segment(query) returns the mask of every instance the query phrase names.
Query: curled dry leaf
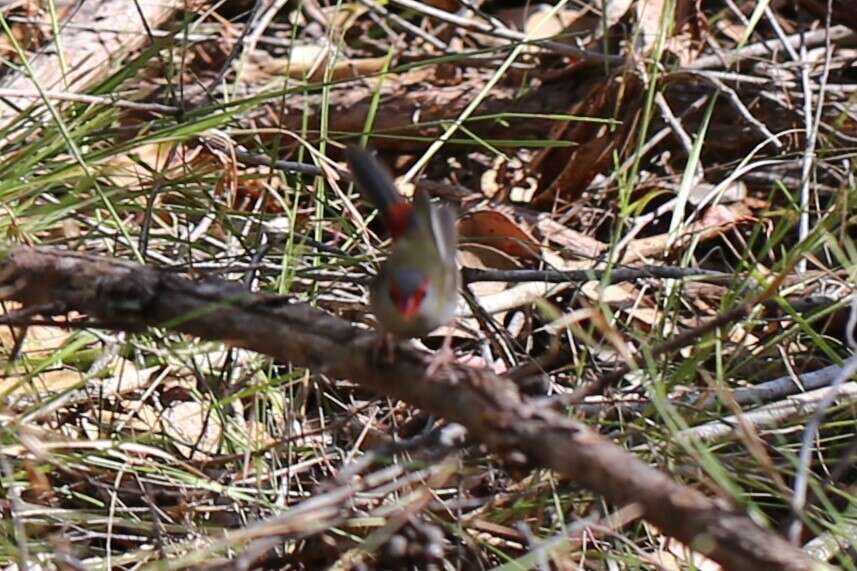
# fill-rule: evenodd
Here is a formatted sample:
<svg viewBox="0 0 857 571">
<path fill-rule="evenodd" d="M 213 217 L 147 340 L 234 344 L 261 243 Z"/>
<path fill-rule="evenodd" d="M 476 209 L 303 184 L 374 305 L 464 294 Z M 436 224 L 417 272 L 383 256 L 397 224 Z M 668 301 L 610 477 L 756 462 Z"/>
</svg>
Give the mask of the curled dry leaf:
<svg viewBox="0 0 857 571">
<path fill-rule="evenodd" d="M 553 8 L 547 5 L 538 5 L 537 9 L 531 11 L 525 16 L 525 20 L 523 28 L 529 38 L 534 39 L 545 39 L 559 36 L 580 17 L 581 12 L 569 9 L 563 9 L 556 11 L 552 14 Z M 536 46 L 529 46 L 527 50 L 534 53 L 540 49 Z"/>
<path fill-rule="evenodd" d="M 675 6 L 674 21 L 674 34 L 667 40 L 666 49 L 677 57 L 680 65 L 684 66 L 696 59 L 704 47 L 709 28 L 706 20 L 700 8 L 700 0 L 682 0 Z"/>
<path fill-rule="evenodd" d="M 664 16 L 663 12 L 666 7 L 673 4 L 664 0 L 646 0 L 636 3 L 636 18 L 638 30 L 637 43 L 636 47 L 640 56 L 645 57 L 651 55 L 657 42 L 658 38 L 661 33 L 661 21 Z"/>
<path fill-rule="evenodd" d="M 633 0 L 608 0 L 605 5 L 604 10 L 605 25 L 601 27 L 611 27 L 619 22 L 626 14 L 633 3 Z"/>
<path fill-rule="evenodd" d="M 526 306 L 553 295 L 557 295 L 572 286 L 570 282 L 561 283 L 525 282 L 507 288 L 497 293 L 480 297 L 478 301 L 482 310 L 491 315 L 501 314 L 506 311 Z M 565 260 L 546 248 L 541 254 L 546 266 L 562 271 L 566 271 L 586 269 L 591 267 L 591 262 L 587 261 L 582 262 Z M 471 316 L 470 307 L 463 307 L 458 313 L 463 316 Z"/>
<path fill-rule="evenodd" d="M 282 179 L 278 177 L 273 177 L 269 180 L 262 178 L 248 178 L 240 177 L 237 181 L 234 195 L 232 195 L 231 207 L 237 211 L 242 211 L 251 212 L 256 210 L 258 201 L 263 200 L 263 196 L 267 189 L 275 193 L 282 185 Z M 273 196 L 269 194 L 264 200 L 263 210 L 268 213 L 275 214 L 282 214 L 284 211 L 283 202 L 278 200 Z"/>
<path fill-rule="evenodd" d="M 689 568 L 696 569 L 700 571 L 719 571 L 723 568 L 711 560 L 696 552 L 685 545 L 671 538 L 661 536 L 660 542 L 663 548 L 652 556 L 652 562 L 658 564 L 666 571 L 678 571 Z M 652 533 L 659 533 L 656 529 L 652 528 Z"/>
<path fill-rule="evenodd" d="M 603 303 L 631 317 L 633 325 L 648 331 L 657 322 L 661 320 L 662 315 L 658 308 L 650 306 L 649 298 L 641 296 L 640 290 L 633 284 L 628 282 L 612 284 L 601 287 L 600 282 L 591 281 L 581 285 L 581 293 L 593 303 Z"/>
<path fill-rule="evenodd" d="M 34 47 L 41 45 L 49 37 L 46 29 L 31 22 L 13 22 L 10 28 L 14 41 L 5 34 L 0 37 L 0 54 L 6 59 L 16 61 L 18 54 L 15 43 L 19 45 L 25 50 L 30 50 Z M 19 3 L 11 3 L 6 7 L 4 7 L 5 17 L 16 16 L 22 19 L 34 20 L 39 19 L 40 6 L 35 2 L 26 1 Z M 7 11 L 10 7 L 12 9 L 11 13 Z"/>
<path fill-rule="evenodd" d="M 43 326 L 29 326 L 26 331 L 25 339 L 19 350 L 21 354 L 33 359 L 37 359 L 47 357 L 59 349 L 70 337 L 70 333 L 60 328 Z M 4 326 L 0 328 L 0 348 L 3 352 L 5 358 L 25 331 L 21 329 Z M 0 309 L 0 315 L 20 309 L 14 304 L 10 303 L 4 308 Z"/>
<path fill-rule="evenodd" d="M 67 92 L 78 93 L 106 78 L 114 69 L 121 54 L 133 53 L 151 40 L 151 32 L 165 22 L 178 10 L 192 8 L 175 0 L 140 0 L 132 3 L 122 0 L 103 0 L 99 2 L 74 2 L 66 15 L 60 16 L 62 23 L 60 49 L 42 50 L 38 57 L 32 58 L 25 73 L 22 65 L 16 73 L 6 74 L 2 81 L 2 87 L 14 91 L 31 90 L 34 84 L 45 90 L 60 89 Z M 17 115 L 22 107 L 28 107 L 32 102 L 22 98 L 5 98 L 0 104 L 0 123 Z M 4 3 L 4 12 L 8 17 L 8 9 L 19 2 Z M 44 21 L 54 19 L 44 15 L 38 19 Z M 62 5 L 56 2 L 55 6 L 62 14 Z M 121 30 L 121 33 L 108 33 L 104 30 Z"/>
<path fill-rule="evenodd" d="M 70 366 L 48 368 L 32 378 L 28 375 L 9 374 L 0 381 L 0 393 L 14 399 L 13 409 L 17 409 L 21 404 L 43 402 L 75 387 L 80 389 L 63 396 L 63 402 L 66 406 L 89 401 L 91 394 L 86 388 L 98 387 L 98 391 L 102 398 L 119 397 L 133 392 L 148 384 L 158 367 L 138 369 L 132 361 L 118 357 L 100 373 L 99 379 L 87 378 L 85 371 Z M 36 342 L 48 341 L 51 346 L 57 341 L 65 340 L 67 336 L 48 338 L 37 331 L 32 334 L 40 339 Z M 26 347 L 32 347 L 32 341 L 29 334 L 24 351 L 31 359 L 40 352 L 47 350 L 47 346 L 33 352 L 28 351 Z M 59 343 L 52 351 L 58 350 L 63 343 Z M 37 330 L 47 330 L 48 328 L 32 327 Z M 53 331 L 65 334 L 62 330 L 56 329 Z"/>
<path fill-rule="evenodd" d="M 535 206 L 543 209 L 552 207 L 557 199 L 572 202 L 578 199 L 596 176 L 612 164 L 615 152 L 622 156 L 628 135 L 632 132 L 641 104 L 641 93 L 639 81 L 632 75 L 624 74 L 599 82 L 592 87 L 589 94 L 572 107 L 569 114 L 581 117 L 618 120 L 621 124 L 612 126 L 604 122 L 574 121 L 559 124 L 549 136 L 549 140 L 566 140 L 574 145 L 548 148 L 537 155 L 532 163 L 532 169 L 540 174 L 540 186 L 532 202 Z"/>
<path fill-rule="evenodd" d="M 480 179 L 480 188 L 483 194 L 489 198 L 495 197 L 501 189 L 501 185 L 499 180 L 500 176 L 500 168 L 497 163 L 503 159 L 498 157 L 498 160 L 495 160 L 491 168 L 485 170 Z"/>
<path fill-rule="evenodd" d="M 539 300 L 560 292 L 568 288 L 568 284 L 556 284 L 540 282 L 525 282 L 513 286 L 498 293 L 483 297 L 478 300 L 482 310 L 489 315 L 501 314 L 509 310 L 529 305 Z M 472 316 L 470 308 L 462 308 L 461 315 L 465 317 Z"/>
<path fill-rule="evenodd" d="M 576 151 L 576 146 L 570 147 L 549 147 L 536 154 L 530 164 L 530 168 L 541 175 L 539 191 L 543 191 L 557 179 L 566 168 L 566 164 Z M 574 143 L 581 144 L 592 137 L 597 131 L 599 126 L 586 122 L 555 122 L 546 138 L 551 141 L 564 140 Z M 591 117 L 601 112 L 607 104 L 609 82 L 600 81 L 590 86 L 588 95 L 582 98 L 568 110 L 570 114 L 586 117 Z"/>
<path fill-rule="evenodd" d="M 631 283 L 623 283 L 609 284 L 601 288 L 599 281 L 590 281 L 585 283 L 581 287 L 581 293 L 592 302 L 608 304 L 614 308 L 628 308 L 634 306 L 640 297 L 640 291 Z"/>
<path fill-rule="evenodd" d="M 541 254 L 541 249 L 538 243 L 530 233 L 519 225 L 509 216 L 496 210 L 483 209 L 471 212 L 462 217 L 458 223 L 458 233 L 462 242 L 474 242 L 488 245 L 512 257 L 522 259 L 538 259 Z"/>
<path fill-rule="evenodd" d="M 17 409 L 17 402 L 22 399 L 29 404 L 41 401 L 81 382 L 83 378 L 83 372 L 62 366 L 47 367 L 33 377 L 24 371 L 20 374 L 16 374 L 14 364 L 9 363 L 9 369 L 0 381 L 0 393 L 11 400 L 6 405 Z M 19 354 L 35 362 L 49 357 L 60 350 L 69 340 L 71 334 L 64 329 L 41 326 L 30 326 L 26 331 L 4 327 L 0 328 L 0 347 L 4 354 L 4 359 L 20 339 L 19 335 L 25 335 L 23 342 L 19 348 Z"/>
<path fill-rule="evenodd" d="M 755 221 L 755 218 L 746 206 L 741 203 L 736 203 L 729 205 L 716 205 L 707 209 L 699 220 L 692 225 L 693 231 L 717 231 L 740 224 L 748 222 Z"/>
<path fill-rule="evenodd" d="M 725 19 L 719 19 L 715 22 L 715 26 L 718 32 L 736 43 L 742 42 L 747 32 L 747 27 L 740 21 Z"/>
<path fill-rule="evenodd" d="M 581 293 L 593 303 L 605 303 L 617 311 L 631 318 L 631 324 L 638 330 L 649 332 L 657 324 L 661 324 L 661 334 L 672 334 L 677 333 L 679 325 L 690 328 L 700 326 L 699 320 L 679 317 L 676 322 L 665 320 L 662 310 L 653 304 L 650 298 L 642 295 L 640 290 L 633 284 L 629 282 L 610 284 L 603 287 L 599 281 L 591 281 L 581 285 Z"/>
<path fill-rule="evenodd" d="M 49 505 L 54 499 L 54 492 L 53 487 L 49 479 L 46 475 L 33 460 L 27 459 L 23 462 L 23 466 L 26 473 L 29 486 L 22 494 L 23 499 L 31 503 L 42 505 Z"/>
</svg>

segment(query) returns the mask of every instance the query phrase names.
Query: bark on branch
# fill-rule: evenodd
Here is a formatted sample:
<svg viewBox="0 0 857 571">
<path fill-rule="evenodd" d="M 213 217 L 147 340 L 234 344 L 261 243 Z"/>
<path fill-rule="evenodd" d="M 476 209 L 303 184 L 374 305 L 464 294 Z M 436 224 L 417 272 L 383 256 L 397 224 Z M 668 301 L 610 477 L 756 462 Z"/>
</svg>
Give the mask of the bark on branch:
<svg viewBox="0 0 857 571">
<path fill-rule="evenodd" d="M 489 447 L 517 468 L 542 467 L 552 469 L 617 505 L 639 503 L 646 519 L 666 533 L 731 569 L 799 570 L 813 568 L 815 562 L 775 533 L 758 526 L 741 511 L 718 503 L 692 488 L 684 486 L 592 431 L 587 425 L 526 401 L 511 382 L 489 372 L 455 365 L 427 378 L 425 355 L 407 346 L 397 347 L 393 364 L 377 360 L 370 348 L 376 339 L 373 333 L 307 305 L 292 303 L 277 296 L 249 293 L 239 285 L 222 281 L 195 282 L 156 269 L 54 249 L 17 247 L 0 253 L 0 299 L 17 300 L 26 307 L 83 312 L 110 328 L 132 330 L 158 326 L 256 351 L 332 377 L 351 379 L 371 389 L 466 426 L 472 437 Z"/>
</svg>

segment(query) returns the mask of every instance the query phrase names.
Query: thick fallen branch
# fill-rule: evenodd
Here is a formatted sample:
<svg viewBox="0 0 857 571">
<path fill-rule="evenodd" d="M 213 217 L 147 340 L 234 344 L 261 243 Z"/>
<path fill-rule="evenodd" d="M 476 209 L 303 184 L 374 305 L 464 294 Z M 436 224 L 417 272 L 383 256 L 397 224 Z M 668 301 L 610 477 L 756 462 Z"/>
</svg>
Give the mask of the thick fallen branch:
<svg viewBox="0 0 857 571">
<path fill-rule="evenodd" d="M 376 335 L 305 304 L 293 304 L 276 296 L 249 293 L 238 284 L 216 281 L 197 283 L 156 269 L 51 249 L 13 248 L 0 256 L 0 299 L 18 300 L 25 306 L 53 307 L 56 313 L 75 310 L 98 320 L 100 326 L 130 331 L 156 326 L 253 350 L 335 378 L 345 378 L 466 426 L 472 437 L 496 451 L 506 463 L 517 469 L 540 467 L 552 469 L 584 487 L 598 493 L 616 505 L 640 504 L 646 519 L 666 533 L 721 563 L 726 569 L 811 569 L 815 563 L 778 535 L 755 524 L 745 514 L 678 483 L 592 431 L 588 426 L 544 407 L 534 407 L 521 396 L 514 384 L 487 371 L 452 365 L 432 377 L 426 377 L 426 356 L 407 346 L 397 347 L 392 364 L 378 360 L 371 349 Z"/>
<path fill-rule="evenodd" d="M 843 365 L 831 365 L 818 370 L 806 372 L 796 376 L 790 374 L 744 388 L 736 389 L 731 392 L 731 400 L 741 406 L 753 406 L 789 398 L 795 395 L 808 395 L 810 391 L 826 388 L 842 371 Z M 611 418 L 618 414 L 637 414 L 654 405 L 650 399 L 638 400 L 607 400 L 600 402 L 585 402 L 575 407 L 575 412 L 589 416 L 603 415 L 608 412 Z M 698 403 L 698 395 L 691 395 L 670 401 L 673 406 L 688 406 L 698 409 L 710 410 L 716 408 L 721 402 L 717 395 L 711 394 Z M 729 428 L 726 418 L 709 424 L 721 424 Z M 699 427 L 691 427 L 683 432 L 693 432 Z M 695 435 L 705 440 L 708 433 Z M 768 406 L 779 407 L 780 402 Z M 849 363 L 853 357 L 844 362 Z"/>
</svg>

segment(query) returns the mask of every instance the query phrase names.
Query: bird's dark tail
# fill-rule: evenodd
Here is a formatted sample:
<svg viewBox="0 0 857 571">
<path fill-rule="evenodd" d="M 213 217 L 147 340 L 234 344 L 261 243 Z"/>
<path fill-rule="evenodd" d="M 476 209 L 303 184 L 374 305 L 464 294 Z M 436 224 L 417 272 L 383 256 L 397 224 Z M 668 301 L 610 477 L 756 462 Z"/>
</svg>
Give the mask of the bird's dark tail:
<svg viewBox="0 0 857 571">
<path fill-rule="evenodd" d="M 380 211 L 389 232 L 394 239 L 398 238 L 406 229 L 410 218 L 411 204 L 403 197 L 397 191 L 390 173 L 386 169 L 370 152 L 359 148 L 351 146 L 346 149 L 346 158 L 350 169 L 356 183 L 366 198 Z"/>
</svg>

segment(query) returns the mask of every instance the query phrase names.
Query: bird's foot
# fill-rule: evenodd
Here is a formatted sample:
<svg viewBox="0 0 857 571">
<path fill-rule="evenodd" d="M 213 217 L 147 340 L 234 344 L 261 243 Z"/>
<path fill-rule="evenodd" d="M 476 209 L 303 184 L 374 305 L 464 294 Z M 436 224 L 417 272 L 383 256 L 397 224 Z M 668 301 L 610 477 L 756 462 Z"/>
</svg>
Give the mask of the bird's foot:
<svg viewBox="0 0 857 571">
<path fill-rule="evenodd" d="M 426 372 L 426 376 L 432 377 L 436 372 L 442 368 L 450 365 L 455 362 L 455 355 L 451 345 L 452 341 L 451 335 L 447 334 L 444 339 L 442 346 L 429 358 Z"/>
</svg>

